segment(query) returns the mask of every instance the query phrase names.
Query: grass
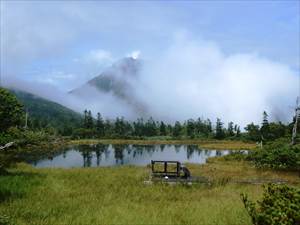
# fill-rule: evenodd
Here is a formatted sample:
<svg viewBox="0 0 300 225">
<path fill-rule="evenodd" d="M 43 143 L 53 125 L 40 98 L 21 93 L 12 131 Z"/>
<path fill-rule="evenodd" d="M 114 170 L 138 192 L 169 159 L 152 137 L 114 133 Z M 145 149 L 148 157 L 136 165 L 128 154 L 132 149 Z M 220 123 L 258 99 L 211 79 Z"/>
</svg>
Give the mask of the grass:
<svg viewBox="0 0 300 225">
<path fill-rule="evenodd" d="M 245 149 L 249 150 L 254 149 L 257 147 L 255 143 L 251 142 L 247 142 L 227 140 L 210 140 L 196 139 L 174 140 L 136 140 L 116 139 L 83 139 L 79 140 L 72 140 L 68 143 L 76 145 L 83 144 L 95 144 L 99 143 L 106 144 L 138 144 L 142 145 L 165 144 L 186 144 L 197 145 L 201 148 L 204 149 L 233 150 L 245 150 Z"/>
<path fill-rule="evenodd" d="M 8 190 L 11 194 L 1 201 L 0 208 L 0 215 L 6 215 L 12 223 L 21 224 L 103 224 L 107 225 L 112 224 L 209 224 L 251 225 L 251 221 L 240 199 L 240 192 L 247 193 L 251 199 L 258 200 L 262 194 L 262 185 L 257 185 L 216 182 L 213 186 L 202 185 L 186 186 L 181 185 L 171 186 L 163 184 L 146 185 L 142 182 L 149 176 L 149 168 L 132 166 L 93 168 L 55 169 L 37 169 L 25 164 L 20 164 L 15 168 L 10 170 L 11 176 L 0 176 L 0 189 L 3 194 Z M 269 170 L 260 170 L 256 169 L 246 162 L 230 162 L 212 161 L 204 165 L 188 165 L 193 175 L 201 175 L 217 181 L 228 178 L 242 179 L 256 177 L 260 178 L 267 177 L 282 178 L 299 185 L 300 180 L 296 174 L 287 172 L 276 172 Z"/>
</svg>

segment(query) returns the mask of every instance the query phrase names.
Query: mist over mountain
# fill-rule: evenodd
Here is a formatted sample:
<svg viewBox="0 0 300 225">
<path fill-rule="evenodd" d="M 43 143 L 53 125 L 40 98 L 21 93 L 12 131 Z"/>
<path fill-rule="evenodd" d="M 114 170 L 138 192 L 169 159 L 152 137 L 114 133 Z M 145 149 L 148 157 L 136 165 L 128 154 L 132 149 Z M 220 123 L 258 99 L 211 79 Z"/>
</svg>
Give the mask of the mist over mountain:
<svg viewBox="0 0 300 225">
<path fill-rule="evenodd" d="M 86 83 L 79 87 L 69 92 L 72 95 L 77 97 L 81 99 L 85 99 L 88 101 L 92 101 L 96 99 L 99 101 L 103 101 L 103 97 L 101 98 L 97 92 L 98 91 L 102 94 L 111 95 L 127 105 L 128 108 L 132 108 L 133 111 L 140 116 L 145 116 L 147 112 L 146 106 L 139 100 L 134 91 L 136 87 L 132 84 L 139 78 L 141 71 L 142 63 L 139 59 L 131 57 L 127 57 L 118 61 L 111 66 L 106 69 L 99 75 L 90 80 Z"/>
</svg>

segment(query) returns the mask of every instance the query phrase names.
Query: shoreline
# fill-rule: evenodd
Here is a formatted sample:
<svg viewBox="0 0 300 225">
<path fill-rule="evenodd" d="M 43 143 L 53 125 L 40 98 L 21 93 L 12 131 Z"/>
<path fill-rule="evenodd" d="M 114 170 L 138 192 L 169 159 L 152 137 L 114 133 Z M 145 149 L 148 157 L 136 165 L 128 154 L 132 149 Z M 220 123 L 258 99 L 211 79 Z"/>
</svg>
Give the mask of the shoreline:
<svg viewBox="0 0 300 225">
<path fill-rule="evenodd" d="M 78 140 L 70 140 L 65 144 L 72 145 L 97 144 L 126 144 L 149 145 L 169 145 L 167 144 L 174 145 L 196 145 L 200 148 L 215 150 L 252 150 L 257 147 L 256 143 L 250 142 L 235 141 L 225 140 L 201 140 L 197 139 L 193 140 L 189 139 L 177 140 L 140 140 L 120 139 L 82 139 Z"/>
</svg>

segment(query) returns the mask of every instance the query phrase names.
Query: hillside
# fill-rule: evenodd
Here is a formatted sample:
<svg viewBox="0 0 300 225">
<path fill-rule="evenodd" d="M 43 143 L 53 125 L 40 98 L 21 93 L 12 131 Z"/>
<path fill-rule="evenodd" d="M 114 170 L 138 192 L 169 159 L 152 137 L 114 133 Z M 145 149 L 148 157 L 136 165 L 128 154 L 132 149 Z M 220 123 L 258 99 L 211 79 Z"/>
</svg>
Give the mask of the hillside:
<svg viewBox="0 0 300 225">
<path fill-rule="evenodd" d="M 78 113 L 57 103 L 50 101 L 30 93 L 18 90 L 10 90 L 15 94 L 19 100 L 25 107 L 29 114 L 29 125 L 35 128 L 53 127 L 59 130 L 59 132 L 63 134 L 66 133 L 81 123 L 81 115 Z"/>
</svg>

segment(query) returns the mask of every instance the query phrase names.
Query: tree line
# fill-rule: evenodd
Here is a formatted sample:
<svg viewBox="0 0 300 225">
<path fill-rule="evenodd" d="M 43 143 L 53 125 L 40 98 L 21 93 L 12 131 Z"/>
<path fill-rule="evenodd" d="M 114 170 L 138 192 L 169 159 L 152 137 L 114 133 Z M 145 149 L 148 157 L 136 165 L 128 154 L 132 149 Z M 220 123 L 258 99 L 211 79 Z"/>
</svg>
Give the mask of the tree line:
<svg viewBox="0 0 300 225">
<path fill-rule="evenodd" d="M 129 121 L 122 117 L 118 117 L 114 120 L 104 119 L 99 111 L 94 119 L 91 110 L 85 110 L 83 114 L 83 120 L 80 128 L 74 130 L 73 137 L 78 138 L 88 138 L 92 137 L 97 138 L 132 138 L 155 137 L 161 136 L 167 138 L 190 138 L 188 139 L 201 138 L 228 139 L 241 139 L 255 141 L 265 141 L 272 140 L 289 135 L 292 128 L 292 123 L 287 125 L 280 122 L 269 122 L 267 113 L 263 111 L 261 126 L 253 123 L 247 125 L 242 133 L 239 125 L 230 121 L 226 126 L 219 117 L 217 118 L 216 123 L 213 124 L 210 119 L 189 119 L 183 122 L 177 121 L 173 124 L 155 120 L 151 117 L 147 119 L 140 118 L 134 121 Z"/>
<path fill-rule="evenodd" d="M 104 119 L 100 112 L 93 116 L 91 110 L 85 110 L 80 118 L 76 120 L 63 120 L 59 126 L 54 126 L 58 123 L 52 123 L 50 118 L 42 121 L 44 126 L 36 126 L 32 121 L 39 120 L 39 116 L 32 119 L 30 114 L 28 120 L 28 126 L 27 130 L 38 131 L 43 131 L 52 135 L 70 136 L 74 138 L 139 138 L 154 137 L 175 139 L 186 138 L 190 139 L 199 138 L 230 139 L 234 139 L 256 141 L 265 141 L 277 139 L 281 137 L 290 136 L 292 130 L 293 122 L 289 124 L 284 124 L 280 122 L 269 122 L 267 113 L 263 112 L 261 124 L 250 123 L 241 131 L 240 126 L 232 122 L 225 124 L 219 117 L 213 124 L 210 119 L 189 119 L 183 122 L 177 121 L 171 124 L 164 121 L 157 121 L 151 117 L 147 119 L 141 118 L 134 121 L 127 120 L 123 117 L 118 117 L 114 119 Z M 16 128 L 23 129 L 25 115 L 24 108 L 15 96 L 5 89 L 0 88 L 0 98 L 1 102 L 0 109 L 0 139 L 4 142 L 8 140 L 9 128 Z"/>
</svg>

